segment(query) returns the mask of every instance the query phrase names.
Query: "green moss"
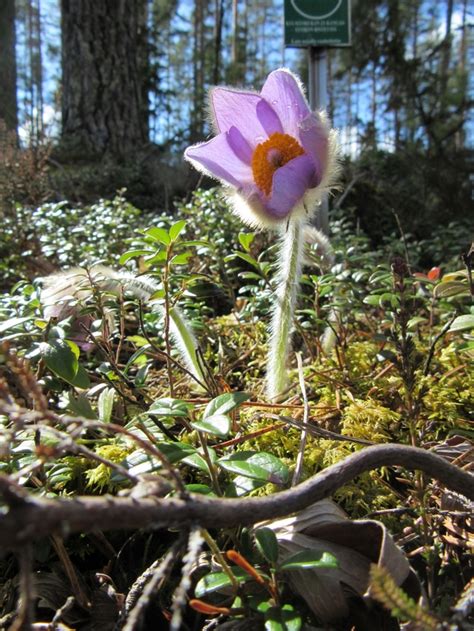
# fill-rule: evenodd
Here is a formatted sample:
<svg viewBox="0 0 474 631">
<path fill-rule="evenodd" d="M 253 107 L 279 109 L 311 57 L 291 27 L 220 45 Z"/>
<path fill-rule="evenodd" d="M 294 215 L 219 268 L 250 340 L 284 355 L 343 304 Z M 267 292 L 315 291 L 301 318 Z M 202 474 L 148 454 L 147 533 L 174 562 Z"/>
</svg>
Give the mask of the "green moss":
<svg viewBox="0 0 474 631">
<path fill-rule="evenodd" d="M 105 464 L 102 463 L 97 466 L 88 470 L 85 474 L 87 481 L 87 486 L 102 491 L 110 485 L 112 469 Z M 121 463 L 126 457 L 130 450 L 112 443 L 111 445 L 104 445 L 99 447 L 95 450 L 98 455 L 114 463 Z"/>
<path fill-rule="evenodd" d="M 399 422 L 400 414 L 389 409 L 370 399 L 364 400 L 356 400 L 343 409 L 341 424 L 341 434 L 354 437 L 368 440 L 377 443 L 389 442 L 391 437 L 390 430 L 390 426 Z"/>
</svg>

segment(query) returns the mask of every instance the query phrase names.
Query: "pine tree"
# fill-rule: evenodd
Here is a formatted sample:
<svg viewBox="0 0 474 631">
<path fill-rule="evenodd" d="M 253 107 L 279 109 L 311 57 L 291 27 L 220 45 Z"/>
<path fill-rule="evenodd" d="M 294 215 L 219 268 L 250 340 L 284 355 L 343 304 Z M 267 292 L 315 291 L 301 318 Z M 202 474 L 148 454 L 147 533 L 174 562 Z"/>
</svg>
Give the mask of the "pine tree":
<svg viewBox="0 0 474 631">
<path fill-rule="evenodd" d="M 2 119 L 7 129 L 16 132 L 18 122 L 17 117 L 16 67 L 15 44 L 16 40 L 15 29 L 15 0 L 3 0 L 0 3 L 0 119 Z"/>
<path fill-rule="evenodd" d="M 61 0 L 62 22 L 62 142 L 79 154 L 109 155 L 119 159 L 131 155 L 148 141 L 147 22 L 147 0 L 101 0 Z"/>
</svg>

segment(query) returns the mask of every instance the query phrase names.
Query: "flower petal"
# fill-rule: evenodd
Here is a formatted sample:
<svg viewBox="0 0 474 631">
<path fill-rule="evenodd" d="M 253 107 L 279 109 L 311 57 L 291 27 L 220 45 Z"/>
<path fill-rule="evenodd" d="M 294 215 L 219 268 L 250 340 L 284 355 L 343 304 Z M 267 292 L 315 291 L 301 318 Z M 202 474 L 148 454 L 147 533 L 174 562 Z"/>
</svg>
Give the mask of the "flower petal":
<svg viewBox="0 0 474 631">
<path fill-rule="evenodd" d="M 251 164 L 252 155 L 253 153 L 252 149 L 238 128 L 234 126 L 232 126 L 227 133 L 227 137 L 229 145 L 240 160 L 249 165 Z"/>
<path fill-rule="evenodd" d="M 315 163 L 319 181 L 322 179 L 327 167 L 329 146 L 328 139 L 329 132 L 327 126 L 318 114 L 311 114 L 302 120 L 300 127 L 300 140 L 302 145 L 305 150 L 313 159 Z"/>
<path fill-rule="evenodd" d="M 296 78 L 290 71 L 284 69 L 280 69 L 270 73 L 262 89 L 261 94 L 278 115 L 283 126 L 284 132 L 289 134 L 296 138 L 299 138 L 299 126 L 302 120 L 306 118 L 311 112 L 299 82 Z"/>
<path fill-rule="evenodd" d="M 271 195 L 269 200 L 265 204 L 266 209 L 271 216 L 277 219 L 282 219 L 288 216 L 296 205 L 301 199 L 308 189 L 314 186 L 315 172 L 315 166 L 313 160 L 307 155 L 302 155 L 290 161 L 285 165 L 277 170 L 274 175 Z"/>
<path fill-rule="evenodd" d="M 270 106 L 266 100 L 261 99 L 257 105 L 256 110 L 257 117 L 268 136 L 276 132 L 283 133 L 283 127 L 279 118 L 274 109 Z"/>
<path fill-rule="evenodd" d="M 266 140 L 268 136 L 275 132 L 282 132 L 282 125 L 278 116 L 270 105 L 257 94 L 243 91 L 237 91 L 225 88 L 216 88 L 211 91 L 211 100 L 215 121 L 220 133 L 228 131 L 234 126 L 238 128 L 252 149 L 258 144 Z"/>
<path fill-rule="evenodd" d="M 246 164 L 236 155 L 229 142 L 227 133 L 222 133 L 206 142 L 197 144 L 190 147 L 185 151 L 185 158 L 191 162 L 195 168 L 204 173 L 233 186 L 240 190 L 248 187 L 253 184 L 252 169 Z"/>
</svg>

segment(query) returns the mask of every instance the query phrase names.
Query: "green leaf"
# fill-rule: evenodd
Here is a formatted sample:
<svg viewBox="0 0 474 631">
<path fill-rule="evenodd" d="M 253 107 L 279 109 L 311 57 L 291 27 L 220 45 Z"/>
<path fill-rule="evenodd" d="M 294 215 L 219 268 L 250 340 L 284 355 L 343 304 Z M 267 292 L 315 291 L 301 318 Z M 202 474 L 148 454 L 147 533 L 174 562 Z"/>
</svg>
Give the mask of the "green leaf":
<svg viewBox="0 0 474 631">
<path fill-rule="evenodd" d="M 150 265 L 156 263 L 162 263 L 166 262 L 167 254 L 165 250 L 161 250 L 151 254 L 150 256 L 145 257 L 145 259 L 146 263 Z"/>
<path fill-rule="evenodd" d="M 234 258 L 239 258 L 244 261 L 246 262 L 255 268 L 260 271 L 261 270 L 259 262 L 253 257 L 249 254 L 244 252 L 235 252 L 235 254 L 231 256 Z"/>
<path fill-rule="evenodd" d="M 363 298 L 363 303 L 371 306 L 375 306 L 378 307 L 380 303 L 380 295 L 377 295 L 371 294 Z"/>
<path fill-rule="evenodd" d="M 27 317 L 17 317 L 11 318 L 0 324 L 0 334 L 2 334 L 6 331 L 16 327 L 26 322 L 33 320 L 35 316 L 29 316 Z"/>
<path fill-rule="evenodd" d="M 459 331 L 470 330 L 474 328 L 474 314 L 467 314 L 459 316 L 454 320 L 449 329 L 450 332 L 455 332 Z"/>
<path fill-rule="evenodd" d="M 161 462 L 147 453 L 138 449 L 127 456 L 120 464 L 133 475 L 139 476 L 151 473 L 161 468 Z M 115 472 L 112 475 L 112 480 L 117 481 L 122 480 L 122 474 Z"/>
<path fill-rule="evenodd" d="M 165 245 L 169 245 L 171 241 L 170 235 L 166 229 L 158 227 L 152 227 L 145 230 L 145 234 L 150 237 L 154 240 L 161 243 Z"/>
<path fill-rule="evenodd" d="M 80 354 L 80 350 L 77 344 L 71 340 L 67 340 L 67 338 L 65 341 L 70 348 L 76 358 L 79 359 Z"/>
<path fill-rule="evenodd" d="M 191 426 L 199 431 L 212 434 L 221 437 L 226 437 L 230 430 L 231 421 L 230 417 L 224 414 L 215 414 L 205 418 L 202 420 L 191 423 Z"/>
<path fill-rule="evenodd" d="M 119 259 L 119 265 L 123 265 L 131 259 L 134 258 L 142 256 L 150 255 L 152 252 L 148 249 L 132 249 L 134 250 L 129 250 L 124 253 Z"/>
<path fill-rule="evenodd" d="M 68 344 L 64 340 L 57 339 L 50 342 L 42 342 L 40 345 L 40 351 L 46 366 L 58 376 L 70 382 L 77 374 L 79 364 L 77 356 L 73 352 Z"/>
<path fill-rule="evenodd" d="M 134 378 L 134 382 L 137 388 L 141 388 L 145 386 L 148 375 L 151 365 L 150 363 L 145 363 L 141 365 Z"/>
<path fill-rule="evenodd" d="M 127 341 L 129 341 L 136 345 L 139 349 L 140 348 L 144 346 L 148 346 L 149 348 L 149 343 L 147 339 L 145 337 L 138 335 L 130 335 L 132 336 L 127 336 Z"/>
<path fill-rule="evenodd" d="M 159 289 L 153 293 L 149 298 L 149 302 L 151 303 L 153 301 L 157 300 L 161 300 L 165 297 L 166 293 L 164 289 Z"/>
<path fill-rule="evenodd" d="M 219 396 L 209 402 L 204 412 L 203 420 L 211 416 L 217 415 L 227 414 L 231 411 L 237 408 L 244 402 L 250 399 L 250 395 L 244 392 L 235 392 L 233 393 L 226 393 Z"/>
<path fill-rule="evenodd" d="M 185 227 L 187 222 L 184 220 L 180 220 L 172 224 L 169 230 L 169 235 L 172 241 L 175 241 L 179 235 Z"/>
<path fill-rule="evenodd" d="M 445 298 L 455 296 L 467 296 L 469 293 L 469 289 L 467 283 L 465 282 L 453 280 L 454 281 L 446 281 L 446 275 L 442 282 L 435 287 L 433 291 L 433 295 L 438 298 Z"/>
<path fill-rule="evenodd" d="M 409 320 L 407 324 L 407 328 L 410 330 L 414 330 L 419 325 L 427 322 L 427 318 L 419 316 L 415 316 Z"/>
<path fill-rule="evenodd" d="M 183 463 L 200 470 L 204 472 L 209 475 L 210 473 L 208 461 L 204 458 L 202 454 L 202 450 L 199 452 L 195 451 L 195 453 L 188 455 L 183 459 Z M 210 462 L 214 465 L 217 459 L 215 451 L 211 448 L 208 447 L 208 451 Z"/>
<path fill-rule="evenodd" d="M 170 398 L 164 398 L 156 401 L 149 408 L 147 413 L 154 416 L 165 417 L 188 417 L 188 409 L 192 409 L 193 405 L 181 400 Z"/>
<path fill-rule="evenodd" d="M 67 409 L 75 415 L 81 417 L 93 420 L 97 420 L 97 416 L 92 407 L 86 395 L 82 393 L 76 397 L 75 397 L 72 392 L 67 393 Z"/>
<path fill-rule="evenodd" d="M 177 462 L 189 455 L 195 453 L 196 449 L 191 445 L 185 443 L 177 442 L 159 442 L 156 446 L 166 457 L 171 463 Z"/>
<path fill-rule="evenodd" d="M 271 483 L 282 485 L 287 484 L 289 477 L 289 472 L 287 467 L 276 457 L 271 454 L 264 452 L 241 451 L 218 460 L 218 464 L 224 469 L 233 473 L 247 477 Z"/>
<path fill-rule="evenodd" d="M 282 607 L 269 607 L 265 612 L 265 631 L 299 631 L 302 627 L 302 619 L 298 612 L 290 605 L 287 604 Z"/>
<path fill-rule="evenodd" d="M 391 292 L 385 292 L 380 295 L 379 299 L 380 305 L 381 307 L 388 303 L 393 308 L 397 308 L 399 305 L 399 300 L 397 296 Z"/>
<path fill-rule="evenodd" d="M 386 270 L 381 270 L 379 269 L 370 276 L 369 281 L 368 279 L 369 284 L 374 284 L 380 282 L 390 283 L 392 278 L 392 273 Z"/>
<path fill-rule="evenodd" d="M 98 400 L 98 407 L 99 419 L 104 423 L 110 422 L 112 413 L 114 399 L 115 397 L 115 390 L 112 388 L 105 388 L 100 394 Z"/>
<path fill-rule="evenodd" d="M 75 387 L 83 389 L 87 389 L 90 385 L 90 380 L 88 375 L 86 371 L 83 366 L 79 364 L 77 372 L 74 378 L 70 383 Z"/>
<path fill-rule="evenodd" d="M 81 388 L 87 388 L 90 383 L 88 376 L 82 366 L 78 363 L 78 359 L 71 347 L 66 341 L 60 339 L 56 339 L 49 342 L 42 342 L 40 345 L 40 353 L 47 367 L 56 375 L 72 385 Z"/>
<path fill-rule="evenodd" d="M 271 528 L 263 527 L 264 528 L 259 528 L 254 532 L 257 547 L 262 555 L 269 563 L 274 564 L 277 562 L 279 553 L 278 548 L 278 542 L 275 533 Z"/>
<path fill-rule="evenodd" d="M 208 248 L 212 248 L 212 246 L 209 242 L 202 240 L 190 240 L 186 241 L 183 241 L 179 244 L 182 246 L 189 247 L 191 246 L 195 247 Z"/>
<path fill-rule="evenodd" d="M 126 459 L 120 463 L 134 475 L 142 475 L 156 471 L 162 467 L 161 461 L 157 458 L 139 449 L 126 456 Z M 195 451 L 194 447 L 180 443 L 162 443 L 155 445 L 166 457 L 172 464 L 181 460 L 186 456 Z"/>
<path fill-rule="evenodd" d="M 143 346 L 137 349 L 128 359 L 124 369 L 125 375 L 129 371 L 130 367 L 134 364 L 141 365 L 145 361 L 146 363 L 146 353 L 149 348 L 149 343 L 147 346 Z"/>
<path fill-rule="evenodd" d="M 185 485 L 186 490 L 191 493 L 201 494 L 204 495 L 215 496 L 215 494 L 211 487 L 208 486 L 208 485 L 196 483 L 191 483 L 193 484 L 189 484 Z"/>
<path fill-rule="evenodd" d="M 188 251 L 186 251 L 172 257 L 170 263 L 174 265 L 183 265 L 187 263 L 188 259 L 192 256 L 192 252 Z"/>
<path fill-rule="evenodd" d="M 280 570 L 306 569 L 311 568 L 338 568 L 338 563 L 337 558 L 333 555 L 327 552 L 322 552 L 324 553 L 308 550 L 304 550 L 293 555 L 286 559 L 280 566 Z"/>
<path fill-rule="evenodd" d="M 239 277 L 246 280 L 254 280 L 259 281 L 262 279 L 262 275 L 255 272 L 247 271 L 243 272 L 240 272 Z"/>
<path fill-rule="evenodd" d="M 250 478 L 242 475 L 237 475 L 232 481 L 229 485 L 226 490 L 225 495 L 231 497 L 241 497 L 263 486 L 265 483 L 264 481 Z"/>
<path fill-rule="evenodd" d="M 211 572 L 198 581 L 195 588 L 195 597 L 200 598 L 207 594 L 221 590 L 231 585 L 230 577 L 225 572 Z M 250 577 L 242 568 L 234 567 L 233 566 L 232 571 L 238 583 L 244 582 L 250 579 Z"/>
<path fill-rule="evenodd" d="M 255 237 L 255 233 L 239 233 L 238 238 L 239 241 L 242 247 L 248 252 L 249 252 L 251 243 L 252 243 Z"/>
</svg>

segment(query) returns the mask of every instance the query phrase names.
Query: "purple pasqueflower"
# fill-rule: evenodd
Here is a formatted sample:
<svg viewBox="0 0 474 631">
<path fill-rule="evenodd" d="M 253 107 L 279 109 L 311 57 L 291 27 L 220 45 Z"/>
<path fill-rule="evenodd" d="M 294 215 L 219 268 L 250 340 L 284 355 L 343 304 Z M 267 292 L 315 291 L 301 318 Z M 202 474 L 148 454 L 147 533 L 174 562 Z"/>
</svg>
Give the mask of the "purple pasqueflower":
<svg viewBox="0 0 474 631">
<path fill-rule="evenodd" d="M 210 93 L 210 106 L 216 135 L 211 140 L 191 146 L 185 152 L 185 157 L 198 170 L 221 181 L 231 189 L 234 208 L 246 223 L 255 226 L 272 226 L 314 210 L 322 195 L 333 182 L 336 169 L 336 151 L 335 132 L 330 129 L 324 114 L 311 112 L 299 80 L 287 69 L 278 69 L 269 75 L 260 93 L 221 87 L 214 88 Z"/>
</svg>

